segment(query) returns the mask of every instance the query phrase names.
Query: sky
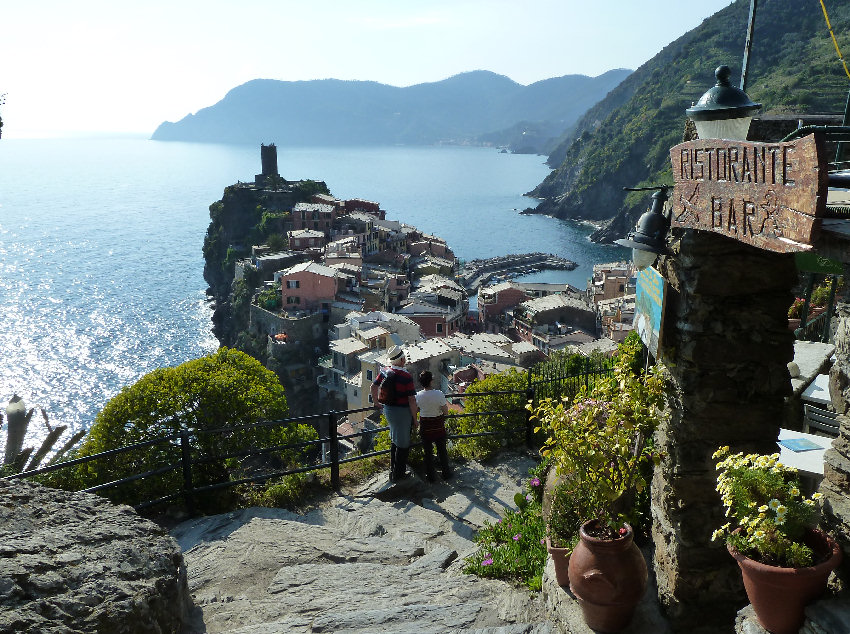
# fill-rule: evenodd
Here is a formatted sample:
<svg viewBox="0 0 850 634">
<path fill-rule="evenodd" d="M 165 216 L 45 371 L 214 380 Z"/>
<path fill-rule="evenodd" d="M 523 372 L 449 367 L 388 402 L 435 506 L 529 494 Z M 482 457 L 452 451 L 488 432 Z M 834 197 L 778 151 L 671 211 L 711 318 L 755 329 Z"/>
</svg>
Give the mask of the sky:
<svg viewBox="0 0 850 634">
<path fill-rule="evenodd" d="M 0 39 L 0 95 L 5 94 L 5 103 L 0 105 L 4 138 L 38 138 L 124 134 L 149 136 L 162 121 L 175 121 L 221 100 L 230 89 L 256 78 L 292 81 L 330 78 L 375 81 L 400 87 L 438 81 L 465 71 L 488 70 L 504 75 L 523 85 L 551 77 L 576 74 L 595 76 L 615 68 L 637 68 L 674 40 L 729 4 L 731 0 L 613 0 L 590 2 L 584 0 L 212 0 L 31 0 L 4 3 Z"/>
</svg>

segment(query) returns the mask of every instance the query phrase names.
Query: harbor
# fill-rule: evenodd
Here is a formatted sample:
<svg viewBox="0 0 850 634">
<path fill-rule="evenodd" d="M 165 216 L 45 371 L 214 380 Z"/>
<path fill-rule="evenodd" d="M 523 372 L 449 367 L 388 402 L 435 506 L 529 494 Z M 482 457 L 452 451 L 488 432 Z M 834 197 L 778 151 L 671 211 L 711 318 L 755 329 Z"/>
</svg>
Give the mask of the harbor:
<svg viewBox="0 0 850 634">
<path fill-rule="evenodd" d="M 542 253 L 529 253 L 527 254 L 510 254 L 491 258 L 470 260 L 463 265 L 458 274 L 458 281 L 470 295 L 476 294 L 480 287 L 491 282 L 496 282 L 534 273 L 544 270 L 574 270 L 577 266 L 576 262 L 552 254 Z"/>
</svg>

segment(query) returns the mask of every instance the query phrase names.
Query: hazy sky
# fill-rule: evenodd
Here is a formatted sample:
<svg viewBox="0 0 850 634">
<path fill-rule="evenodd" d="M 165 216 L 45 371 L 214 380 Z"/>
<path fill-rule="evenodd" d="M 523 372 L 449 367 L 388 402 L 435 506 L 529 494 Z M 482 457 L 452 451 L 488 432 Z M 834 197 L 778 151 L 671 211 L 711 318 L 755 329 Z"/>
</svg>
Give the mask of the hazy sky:
<svg viewBox="0 0 850 634">
<path fill-rule="evenodd" d="M 0 39 L 0 94 L 7 93 L 1 109 L 4 137 L 42 137 L 120 132 L 150 134 L 162 120 L 174 121 L 220 100 L 229 89 L 255 78 L 302 80 L 327 78 L 371 80 L 398 86 L 437 81 L 464 71 L 483 69 L 503 74 L 522 84 L 568 74 L 597 75 L 614 68 L 637 68 L 667 44 L 728 4 L 731 0 L 594 0 L 237 0 L 21 0 L 4 3 Z"/>
</svg>

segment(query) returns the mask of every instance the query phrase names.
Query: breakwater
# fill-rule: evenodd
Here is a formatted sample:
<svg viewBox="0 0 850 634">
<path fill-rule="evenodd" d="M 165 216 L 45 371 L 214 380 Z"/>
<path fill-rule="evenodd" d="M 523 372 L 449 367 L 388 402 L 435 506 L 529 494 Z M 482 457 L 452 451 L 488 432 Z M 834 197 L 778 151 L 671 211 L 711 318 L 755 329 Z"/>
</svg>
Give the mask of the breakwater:
<svg viewBox="0 0 850 634">
<path fill-rule="evenodd" d="M 552 254 L 542 253 L 530 253 L 526 254 L 511 254 L 490 258 L 472 260 L 464 264 L 458 275 L 458 281 L 470 294 L 475 294 L 482 285 L 492 282 L 537 272 L 543 270 L 574 270 L 577 266 L 576 262 Z"/>
</svg>

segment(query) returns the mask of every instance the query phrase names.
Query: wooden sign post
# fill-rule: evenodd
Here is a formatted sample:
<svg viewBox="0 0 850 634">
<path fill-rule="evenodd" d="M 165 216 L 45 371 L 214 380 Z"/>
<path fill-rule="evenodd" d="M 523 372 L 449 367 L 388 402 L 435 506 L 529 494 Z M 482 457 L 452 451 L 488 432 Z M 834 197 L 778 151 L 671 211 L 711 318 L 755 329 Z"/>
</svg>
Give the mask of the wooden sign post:
<svg viewBox="0 0 850 634">
<path fill-rule="evenodd" d="M 816 219 L 824 214 L 828 187 L 828 177 L 822 139 L 811 134 L 796 141 L 776 143 L 718 140 L 695 140 L 671 147 L 671 159 L 675 184 L 672 199 L 672 225 L 716 232 L 763 249 L 778 252 L 795 252 L 810 250 L 820 225 Z"/>
</svg>

